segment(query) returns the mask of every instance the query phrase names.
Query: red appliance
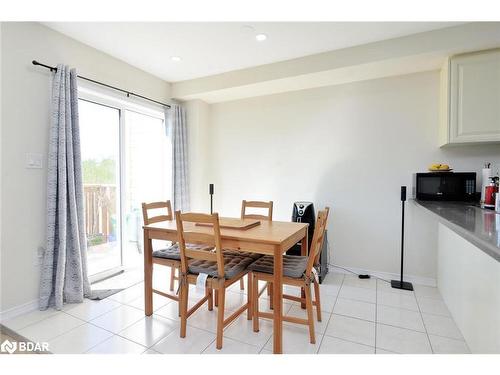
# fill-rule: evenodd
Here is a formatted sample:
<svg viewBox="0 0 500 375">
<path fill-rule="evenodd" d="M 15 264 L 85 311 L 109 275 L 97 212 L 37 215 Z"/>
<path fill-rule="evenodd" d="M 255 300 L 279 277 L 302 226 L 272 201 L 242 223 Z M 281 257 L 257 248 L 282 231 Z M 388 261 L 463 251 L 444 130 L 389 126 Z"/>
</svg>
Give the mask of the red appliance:
<svg viewBox="0 0 500 375">
<path fill-rule="evenodd" d="M 496 195 L 499 191 L 499 188 L 497 183 L 499 178 L 498 176 L 493 176 L 495 177 L 490 177 L 490 183 L 489 185 L 485 187 L 485 197 L 484 208 L 493 209 L 495 209 L 495 201 Z"/>
</svg>

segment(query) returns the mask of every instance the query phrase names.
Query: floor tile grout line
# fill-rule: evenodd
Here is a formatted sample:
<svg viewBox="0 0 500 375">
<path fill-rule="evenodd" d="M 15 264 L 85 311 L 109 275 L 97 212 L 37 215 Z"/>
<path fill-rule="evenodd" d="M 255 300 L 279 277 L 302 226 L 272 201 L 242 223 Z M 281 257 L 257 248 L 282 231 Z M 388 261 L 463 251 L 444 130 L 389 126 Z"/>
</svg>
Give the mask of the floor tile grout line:
<svg viewBox="0 0 500 375">
<path fill-rule="evenodd" d="M 49 339 L 43 340 L 41 341 L 45 342 L 49 342 L 54 340 L 68 333 L 73 330 L 82 326 L 86 324 L 86 323 L 84 320 L 83 323 L 76 326 L 65 332 L 55 336 Z M 34 342 L 39 342 L 39 340 L 35 340 L 31 338 L 27 337 L 30 340 Z"/>
<path fill-rule="evenodd" d="M 154 342 L 152 345 L 145 345 L 139 342 L 133 340 L 127 337 L 121 335 L 122 332 L 131 327 L 133 326 L 131 325 L 123 329 L 118 333 L 116 335 L 122 338 L 133 342 L 138 344 L 142 346 L 144 346 L 148 349 L 150 349 L 154 346 L 160 341 L 171 334 L 178 328 L 177 326 L 175 327 L 169 332 L 163 336 L 156 340 Z M 138 320 L 137 322 L 133 324 L 133 325 L 139 322 Z M 161 317 L 164 319 L 168 319 L 169 318 L 165 318 Z M 171 321 L 175 323 L 177 322 Z"/>
<path fill-rule="evenodd" d="M 114 334 L 115 335 L 119 335 L 119 333 L 137 323 L 142 319 L 146 318 L 148 316 L 144 316 L 127 325 L 124 327 L 122 327 L 118 333 L 112 331 L 108 329 L 98 325 L 93 322 L 93 321 L 94 320 L 86 322 L 96 327 L 107 331 Z M 167 318 L 166 318 L 164 319 L 169 319 Z M 162 318 L 164 318 L 163 316 Z M 131 341 L 130 339 L 129 341 Z"/>
<path fill-rule="evenodd" d="M 56 315 L 58 315 L 57 312 L 60 312 L 65 314 L 71 317 L 79 320 L 83 322 L 83 323 L 76 326 L 54 337 L 47 340 L 46 341 L 48 342 L 53 341 L 59 338 L 64 335 L 69 333 L 76 329 L 81 327 L 87 323 L 92 325 L 95 327 L 100 328 L 115 335 L 115 333 L 93 324 L 88 320 L 83 319 L 70 314 L 68 312 L 61 310 L 60 310 L 55 313 L 48 318 L 53 317 Z M 47 319 L 44 319 L 36 323 L 40 323 Z M 33 341 L 37 341 L 30 338 L 27 338 Z M 121 306 L 119 306 L 115 308 L 119 308 Z M 28 325 L 27 327 L 24 328 L 28 328 Z M 31 326 L 35 324 L 30 325 Z"/>
<path fill-rule="evenodd" d="M 440 316 L 453 319 L 453 318 L 449 313 L 445 315 L 446 314 L 438 314 L 431 312 L 423 311 L 421 310 L 418 298 L 414 294 L 415 301 L 417 306 L 417 310 L 413 310 L 405 307 L 390 305 L 384 303 L 380 303 L 380 307 L 381 306 L 391 307 L 395 309 L 399 309 L 409 311 L 417 312 L 421 314 L 425 314 L 437 316 Z M 423 298 L 432 299 L 430 300 L 445 302 L 441 299 L 425 297 L 421 297 Z M 394 293 L 382 291 L 380 292 L 386 293 L 390 293 L 395 295 L 399 295 L 398 293 Z M 406 294 L 400 294 L 404 296 Z M 379 305 L 378 301 L 376 305 Z M 378 299 L 378 294 L 377 296 L 377 301 Z"/>
<path fill-rule="evenodd" d="M 376 322 L 376 324 L 381 325 L 387 326 L 390 327 L 402 329 L 414 332 L 419 333 L 425 334 L 426 333 L 424 329 L 424 331 L 420 331 L 410 328 L 409 328 L 398 326 L 391 324 L 386 323 Z"/>
<path fill-rule="evenodd" d="M 351 339 L 349 339 L 342 337 L 337 336 L 330 334 L 324 333 L 324 336 L 328 336 L 329 338 L 333 338 L 348 342 L 365 346 L 375 349 L 376 349 L 376 347 L 368 344 L 359 342 L 360 341 L 355 341 Z"/>
<path fill-rule="evenodd" d="M 52 307 L 47 308 L 55 311 L 54 312 L 54 313 L 42 319 L 24 326 L 21 328 L 16 328 L 16 330 L 15 330 L 7 325 L 8 320 L 2 321 L 1 323 L 10 329 L 17 333 L 21 330 L 25 329 L 53 317 L 59 313 L 66 312 L 62 310 L 57 310 Z M 47 311 L 45 310 L 35 310 L 22 314 L 13 318 L 9 320 L 12 320 L 24 315 L 35 312 L 36 311 Z"/>
<path fill-rule="evenodd" d="M 398 328 L 409 330 L 414 332 L 425 333 L 425 323 L 424 326 L 424 331 L 419 331 L 415 329 L 399 326 L 391 324 L 374 321 L 353 316 L 334 312 L 332 310 L 332 314 L 334 314 L 350 318 L 383 325 Z M 422 314 L 420 311 L 411 310 L 402 308 L 399 308 L 394 306 L 384 305 L 381 304 L 380 306 L 390 307 L 395 309 L 399 309 L 411 312 Z M 441 315 L 426 313 L 426 314 L 443 317 L 453 319 L 450 317 Z M 439 335 L 435 335 L 441 337 L 455 339 L 450 337 Z M 465 340 L 456 339 L 455 340 L 463 341 Z M 347 299 L 347 298 L 338 297 L 342 299 Z M 365 301 L 355 301 L 357 302 L 363 302 Z M 353 301 L 356 300 L 348 299 Z M 369 303 L 368 301 L 364 303 Z M 422 322 L 423 319 L 421 315 Z M 375 305 L 378 306 L 378 304 Z M 377 317 L 377 311 L 376 314 Z M 396 294 L 398 293 L 393 293 Z"/>
<path fill-rule="evenodd" d="M 420 316 L 421 321 L 422 319 L 422 324 L 423 324 L 426 336 L 431 350 L 431 353 L 434 354 L 434 350 L 429 336 L 425 322 L 423 318 L 422 311 L 421 311 L 419 303 L 415 290 L 413 290 L 413 293 L 417 302 L 417 306 L 419 310 Z"/>
<path fill-rule="evenodd" d="M 329 314 L 328 322 L 325 327 L 325 331 L 333 314 L 333 309 L 335 305 L 339 295 L 341 287 L 339 287 L 339 294 L 338 292 L 335 296 L 335 300 L 334 305 L 332 308 L 332 312 L 327 313 Z M 262 348 L 259 352 L 259 354 L 262 353 L 263 350 L 267 350 L 265 349 L 270 339 L 271 340 L 273 336 L 273 334 L 271 334 L 270 337 L 266 341 Z M 318 346 L 318 350 L 315 352 L 318 353 L 322 342 L 325 335 L 325 332 L 319 333 L 321 332 L 316 332 L 322 335 L 321 340 L 321 341 L 319 345 Z M 289 309 L 290 311 L 293 307 L 294 306 L 298 306 L 296 305 L 291 304 L 290 308 Z M 344 279 L 343 277 L 342 281 L 342 283 Z M 323 311 L 321 312 L 327 312 L 325 311 L 321 310 Z"/>
<path fill-rule="evenodd" d="M 214 342 L 216 342 L 216 338 L 214 338 L 201 352 L 200 350 L 200 354 L 206 353 L 205 352 Z"/>
<path fill-rule="evenodd" d="M 149 348 L 143 345 L 126 338 L 123 337 L 118 334 L 108 331 L 108 332 L 112 333 L 112 335 L 104 340 L 93 346 L 84 352 L 84 354 L 88 353 L 93 349 L 98 346 L 110 340 L 114 337 L 116 336 L 120 338 L 127 340 L 125 341 L 130 341 L 131 343 L 139 345 L 145 348 L 144 352 L 140 353 L 142 354 L 146 351 L 150 349 Z"/>
<path fill-rule="evenodd" d="M 90 321 L 98 318 L 119 308 L 123 306 L 124 304 L 118 302 L 120 305 L 113 308 L 103 313 L 96 316 L 89 320 L 85 319 L 83 319 L 77 316 L 65 311 L 64 312 L 69 315 L 76 318 L 83 320 L 87 322 L 91 322 Z M 114 302 L 116 302 L 115 300 Z"/>
<path fill-rule="evenodd" d="M 326 334 L 327 329 L 329 324 L 332 319 L 334 312 L 335 307 L 339 298 L 340 293 L 344 284 L 345 279 L 345 275 L 344 275 L 336 297 L 332 309 L 328 322 L 325 327 L 325 331 L 321 338 L 321 340 L 318 346 L 316 353 L 319 354 L 322 345 Z"/>
<path fill-rule="evenodd" d="M 423 319 L 423 313 L 420 306 L 420 299 L 416 297 L 416 292 L 411 292 L 417 304 L 418 311 L 413 310 L 402 307 L 387 305 L 379 303 L 378 296 L 378 292 L 388 292 L 378 288 L 380 283 L 376 280 L 375 296 L 375 351 L 378 347 L 377 338 L 377 328 L 379 324 L 414 332 L 426 334 L 431 350 L 434 354 L 434 349 L 430 340 L 430 334 Z M 116 336 L 145 348 L 145 352 L 152 348 L 159 342 L 169 335 L 175 332 L 176 328 L 160 338 L 150 345 L 147 346 L 121 335 L 122 332 L 143 319 L 143 317 L 125 326 L 117 333 L 96 325 L 93 321 L 104 315 L 111 313 L 121 307 L 125 306 L 142 311 L 142 309 L 124 302 L 110 299 L 119 305 L 101 314 L 97 315 L 90 320 L 71 314 L 72 309 L 57 311 L 45 318 L 23 327 L 21 330 L 41 323 L 46 320 L 58 316 L 62 316 L 57 312 L 62 312 L 68 316 L 81 321 L 82 323 L 50 339 L 50 341 L 56 340 L 60 337 L 65 335 L 81 327 L 87 323 L 95 327 L 110 333 L 109 337 L 87 350 L 87 352 L 106 341 L 111 339 Z M 424 328 L 424 332 L 409 328 L 378 322 L 378 306 L 385 306 L 391 308 L 414 312 L 418 312 Z M 319 332 L 322 336 L 316 352 L 320 350 L 324 340 L 324 336 L 327 336 L 346 341 L 366 346 L 371 346 L 366 344 L 327 334 L 326 331 L 328 326 L 333 319 L 334 309 L 340 298 L 357 302 L 374 304 L 372 302 L 342 297 L 341 293 L 343 286 L 352 287 L 358 287 L 357 286 L 346 284 L 346 276 L 344 275 L 337 294 L 334 296 L 335 300 L 325 326 L 324 332 Z M 439 334 L 432 334 L 432 335 L 457 342 L 465 343 L 466 347 L 469 347 L 463 338 L 450 337 Z M 240 339 L 224 336 L 239 343 L 259 348 L 260 345 L 251 344 Z M 425 312 L 427 315 L 449 319 L 454 322 L 452 316 Z M 334 313 L 335 314 L 353 319 L 370 322 L 372 321 L 352 316 Z M 259 353 L 265 351 L 268 343 L 272 336 L 271 334 L 260 349 Z M 179 324 L 176 320 L 170 318 L 159 314 L 158 317 L 170 321 L 174 324 Z M 442 299 L 423 296 L 420 297 L 432 300 L 442 301 Z M 213 334 L 210 330 L 192 326 L 195 328 Z M 205 352 L 208 348 L 216 340 L 212 340 L 208 346 L 201 352 Z M 229 291 L 236 296 L 245 294 Z M 292 309 L 296 305 L 291 304 L 288 309 Z M 161 309 L 169 304 L 168 303 L 160 307 Z M 368 290 L 372 290 L 372 288 L 362 288 Z M 139 295 L 134 301 L 141 297 Z M 388 350 L 381 347 L 380 349 Z"/>
<path fill-rule="evenodd" d="M 274 333 L 275 332 L 273 332 L 268 339 L 267 339 L 262 348 L 259 352 L 259 354 L 264 350 L 268 343 L 273 337 Z M 291 308 L 291 307 L 286 311 L 288 312 Z M 271 319 L 270 319 L 268 320 L 273 320 Z M 274 331 L 274 329 L 272 330 Z"/>
<path fill-rule="evenodd" d="M 251 344 L 238 339 L 236 339 L 232 337 L 225 336 L 225 338 L 244 344 L 256 347 L 260 347 L 257 345 Z M 195 328 L 193 329 L 201 330 L 207 333 L 209 333 L 213 335 L 216 335 L 216 333 L 206 329 L 187 324 L 190 328 Z M 154 344 L 148 347 L 148 349 L 152 348 L 154 346 L 160 341 L 171 334 L 171 333 L 175 331 L 175 327 L 171 332 L 164 336 L 160 339 Z M 207 347 L 205 347 L 201 353 L 207 349 L 216 339 L 213 339 Z M 178 324 L 178 322 L 168 318 L 166 318 L 162 316 L 162 318 L 171 320 L 172 321 Z M 223 331 L 233 324 L 235 322 L 233 322 L 227 327 L 225 327 Z M 129 339 L 128 339 L 130 341 L 134 341 Z M 224 337 L 224 332 L 223 335 Z"/>
<path fill-rule="evenodd" d="M 459 338 L 455 338 L 447 336 L 443 336 L 442 334 L 429 333 L 429 338 L 431 335 L 434 336 L 451 340 L 459 342 L 463 342 L 467 344 L 467 343 L 464 338 L 460 339 Z"/>
<path fill-rule="evenodd" d="M 247 342 L 245 342 L 241 340 L 230 337 L 224 336 L 223 334 L 223 348 L 224 346 L 224 339 L 228 339 L 234 341 L 235 341 L 238 343 L 250 346 L 257 348 L 259 351 L 259 353 L 262 348 L 261 348 L 257 345 L 251 344 Z M 202 353 L 206 351 L 216 340 L 216 337 L 203 351 Z M 221 350 L 224 348 L 220 349 Z"/>
<path fill-rule="evenodd" d="M 154 346 L 160 341 L 172 333 L 175 329 L 175 328 L 170 332 L 166 335 L 157 340 L 153 345 L 149 346 L 144 345 L 128 338 L 121 335 L 120 334 L 121 332 L 135 324 L 139 322 L 142 318 L 125 327 L 117 333 L 114 332 L 102 327 L 98 326 L 90 321 L 86 322 L 88 323 L 94 326 L 94 327 L 102 329 L 112 334 L 110 337 L 93 346 L 84 353 L 86 353 L 95 347 L 110 339 L 114 336 L 117 336 L 121 338 L 131 342 L 137 344 L 146 348 L 145 352 L 146 351 L 150 349 Z M 163 319 L 169 320 L 175 324 L 177 323 L 177 322 L 171 319 L 161 316 L 159 316 Z M 143 317 L 146 318 L 147 316 Z"/>
<path fill-rule="evenodd" d="M 333 314 L 337 315 L 360 320 L 373 323 L 376 323 L 375 320 L 370 320 L 357 317 L 340 313 L 337 313 L 339 312 Z"/>
<path fill-rule="evenodd" d="M 60 312 L 64 313 L 72 318 L 76 319 L 81 321 L 82 323 L 68 330 L 49 339 L 46 339 L 45 342 L 48 342 L 53 340 L 69 332 L 86 324 L 87 323 L 86 321 L 68 314 L 61 310 Z M 29 337 L 25 337 L 29 340 L 34 342 L 38 342 L 40 341 Z M 17 331 L 13 331 L 16 333 L 21 334 Z M 43 319 L 44 322 L 47 319 Z M 39 323 L 43 322 L 41 321 L 37 322 Z M 54 314 L 53 316 L 57 315 L 58 314 Z M 29 328 L 27 327 L 26 327 L 22 329 Z M 35 324 L 31 325 L 30 326 L 30 327 L 34 325 Z"/>
</svg>

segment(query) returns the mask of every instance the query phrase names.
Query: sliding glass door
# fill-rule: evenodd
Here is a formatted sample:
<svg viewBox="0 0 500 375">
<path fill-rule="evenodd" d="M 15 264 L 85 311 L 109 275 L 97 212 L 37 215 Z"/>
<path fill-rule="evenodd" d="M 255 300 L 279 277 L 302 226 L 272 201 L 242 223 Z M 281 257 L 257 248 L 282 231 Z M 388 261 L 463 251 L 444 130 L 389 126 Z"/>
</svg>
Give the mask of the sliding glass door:
<svg viewBox="0 0 500 375">
<path fill-rule="evenodd" d="M 142 227 L 143 223 L 141 202 L 163 201 L 171 197 L 171 143 L 166 133 L 163 119 L 133 111 L 127 110 L 124 113 L 125 117 L 124 121 L 126 130 L 124 139 L 125 169 L 125 187 L 123 196 L 124 220 L 123 234 L 124 248 L 124 264 L 129 267 L 138 264 L 143 260 L 142 252 L 143 242 Z"/>
<path fill-rule="evenodd" d="M 85 227 L 87 238 L 89 275 L 94 276 L 123 268 L 142 267 L 143 254 L 142 225 L 143 225 L 141 203 L 171 199 L 171 144 L 165 130 L 163 113 L 121 101 L 115 101 L 88 94 L 80 95 L 79 105 L 85 208 Z"/>
<path fill-rule="evenodd" d="M 87 239 L 89 276 L 121 266 L 122 262 L 120 227 L 121 222 L 120 217 L 120 110 L 107 106 L 84 100 L 79 100 L 79 107 L 81 142 L 85 216 L 85 227 Z"/>
</svg>

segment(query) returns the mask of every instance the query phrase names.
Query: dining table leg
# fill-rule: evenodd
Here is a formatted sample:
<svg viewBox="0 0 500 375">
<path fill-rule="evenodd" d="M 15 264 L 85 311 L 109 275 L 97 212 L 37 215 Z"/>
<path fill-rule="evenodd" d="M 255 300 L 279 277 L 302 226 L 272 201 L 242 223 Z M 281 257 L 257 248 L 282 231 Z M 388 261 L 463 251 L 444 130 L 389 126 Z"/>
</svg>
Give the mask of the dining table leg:
<svg viewBox="0 0 500 375">
<path fill-rule="evenodd" d="M 274 316 L 273 327 L 273 354 L 281 354 L 283 350 L 282 347 L 282 331 L 283 327 L 282 314 L 282 285 L 283 263 L 283 258 L 282 249 L 276 247 L 274 254 L 274 260 L 273 301 L 273 312 Z"/>
<path fill-rule="evenodd" d="M 144 277 L 145 299 L 145 315 L 150 316 L 153 312 L 153 302 L 152 279 L 153 275 L 152 252 L 152 241 L 149 237 L 148 230 L 144 229 L 144 247 L 143 251 L 144 255 Z"/>
<path fill-rule="evenodd" d="M 306 228 L 305 232 L 305 236 L 301 241 L 301 256 L 307 256 L 308 254 L 308 229 Z M 304 288 L 301 288 L 301 298 L 305 301 L 305 292 Z M 306 309 L 306 303 L 304 302 L 301 302 L 301 307 L 302 309 Z"/>
</svg>

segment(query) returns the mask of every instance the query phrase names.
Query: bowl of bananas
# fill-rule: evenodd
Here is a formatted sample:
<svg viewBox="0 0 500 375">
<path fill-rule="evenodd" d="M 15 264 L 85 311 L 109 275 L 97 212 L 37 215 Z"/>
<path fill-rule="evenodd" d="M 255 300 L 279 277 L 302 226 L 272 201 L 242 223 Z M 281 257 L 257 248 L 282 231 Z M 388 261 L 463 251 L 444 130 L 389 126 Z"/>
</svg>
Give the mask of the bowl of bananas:
<svg viewBox="0 0 500 375">
<path fill-rule="evenodd" d="M 429 171 L 434 172 L 448 172 L 452 171 L 452 170 L 448 164 L 444 164 L 436 163 L 435 164 L 431 164 L 428 168 Z"/>
</svg>

